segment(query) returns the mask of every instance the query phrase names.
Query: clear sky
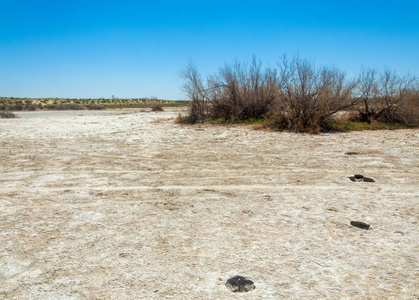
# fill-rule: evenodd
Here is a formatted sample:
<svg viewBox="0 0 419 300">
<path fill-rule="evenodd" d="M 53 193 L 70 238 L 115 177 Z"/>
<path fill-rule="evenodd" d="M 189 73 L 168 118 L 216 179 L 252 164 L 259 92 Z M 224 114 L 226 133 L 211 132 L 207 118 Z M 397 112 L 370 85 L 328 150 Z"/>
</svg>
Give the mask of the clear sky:
<svg viewBox="0 0 419 300">
<path fill-rule="evenodd" d="M 242 1 L 214 0 L 210 1 L 116 0 L 0 0 L 0 96 L 28 97 L 109 98 L 113 95 L 120 98 L 153 96 L 163 99 L 183 99 L 181 71 L 190 58 L 204 75 L 216 72 L 225 63 L 233 60 L 248 61 L 254 55 L 264 63 L 274 66 L 282 54 L 295 55 L 315 61 L 319 65 L 332 65 L 354 74 L 364 67 L 389 68 L 398 72 L 419 75 L 419 0 L 379 1 L 360 0 L 286 1 Z"/>
</svg>

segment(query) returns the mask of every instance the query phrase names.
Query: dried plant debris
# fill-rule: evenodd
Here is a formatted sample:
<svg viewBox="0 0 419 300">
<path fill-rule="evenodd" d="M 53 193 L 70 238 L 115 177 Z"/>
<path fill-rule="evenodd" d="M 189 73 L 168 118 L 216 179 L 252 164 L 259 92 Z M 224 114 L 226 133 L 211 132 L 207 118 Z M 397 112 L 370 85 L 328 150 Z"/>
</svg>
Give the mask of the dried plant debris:
<svg viewBox="0 0 419 300">
<path fill-rule="evenodd" d="M 351 221 L 350 223 L 352 226 L 367 230 L 371 229 L 370 228 L 370 225 L 366 223 L 358 221 Z"/>
<path fill-rule="evenodd" d="M 336 208 L 334 207 L 330 207 L 326 209 L 329 211 L 338 212 L 340 211 Z"/>
<path fill-rule="evenodd" d="M 350 180 L 354 182 L 374 182 L 376 181 L 372 178 L 366 177 L 364 175 L 356 174 L 354 175 L 349 177 Z"/>
<path fill-rule="evenodd" d="M 255 285 L 254 285 L 253 281 L 249 280 L 246 278 L 242 276 L 236 276 L 227 280 L 226 285 L 226 287 L 230 289 L 233 293 L 240 292 L 248 292 L 255 289 Z"/>
</svg>

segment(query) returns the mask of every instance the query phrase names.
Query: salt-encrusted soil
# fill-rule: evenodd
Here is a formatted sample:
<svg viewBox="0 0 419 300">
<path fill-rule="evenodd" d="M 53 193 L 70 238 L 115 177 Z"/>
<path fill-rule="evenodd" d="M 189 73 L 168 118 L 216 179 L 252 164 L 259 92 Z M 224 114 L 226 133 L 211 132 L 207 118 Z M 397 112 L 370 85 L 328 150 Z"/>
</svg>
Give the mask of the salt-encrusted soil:
<svg viewBox="0 0 419 300">
<path fill-rule="evenodd" d="M 241 126 L 221 126 L 213 125 L 183 126 L 173 123 L 178 112 L 122 114 L 106 112 L 44 112 L 22 113 L 20 119 L 0 119 L 0 299 L 330 299 L 419 299 L 419 130 L 381 131 L 312 135 L 255 131 Z M 253 281 L 257 288 L 247 293 L 232 293 L 225 285 L 227 280 L 238 274 Z M 375 182 L 353 182 L 347 177 L 360 174 L 373 178 Z M 370 230 L 359 229 L 350 225 L 350 220 L 370 223 Z M 349 150 L 359 155 L 345 155 Z"/>
</svg>

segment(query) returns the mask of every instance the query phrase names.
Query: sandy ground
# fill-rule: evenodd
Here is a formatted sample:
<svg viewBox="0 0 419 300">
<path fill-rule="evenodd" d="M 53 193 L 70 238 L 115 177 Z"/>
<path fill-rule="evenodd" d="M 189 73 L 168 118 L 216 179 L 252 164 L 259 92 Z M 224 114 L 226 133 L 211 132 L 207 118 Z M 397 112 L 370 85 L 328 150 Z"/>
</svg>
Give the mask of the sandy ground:
<svg viewBox="0 0 419 300">
<path fill-rule="evenodd" d="M 177 112 L 118 114 L 108 112 L 43 112 L 21 113 L 19 119 L 0 119 L 0 298 L 9 299 L 359 299 L 419 299 L 419 130 L 384 131 L 313 135 L 254 131 L 241 126 L 181 126 L 173 123 Z M 254 281 L 256 289 L 247 293 L 233 293 L 226 288 L 225 282 L 237 274 Z M 375 183 L 353 182 L 347 178 L 354 174 L 361 174 L 376 179 Z M 350 221 L 361 221 L 372 225 L 369 231 L 350 226 Z M 344 155 L 348 151 L 358 151 L 360 155 Z"/>
</svg>

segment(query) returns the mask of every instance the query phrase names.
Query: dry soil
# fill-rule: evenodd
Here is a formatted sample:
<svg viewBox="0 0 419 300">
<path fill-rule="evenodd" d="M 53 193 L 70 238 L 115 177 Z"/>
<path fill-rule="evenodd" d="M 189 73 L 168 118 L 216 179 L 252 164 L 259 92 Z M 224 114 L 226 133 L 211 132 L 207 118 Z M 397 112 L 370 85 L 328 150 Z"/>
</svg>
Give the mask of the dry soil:
<svg viewBox="0 0 419 300">
<path fill-rule="evenodd" d="M 311 135 L 255 131 L 245 127 L 212 125 L 182 126 L 174 123 L 177 112 L 170 110 L 162 113 L 144 112 L 125 114 L 114 112 L 45 112 L 19 113 L 20 119 L 0 119 L 0 299 L 340 299 L 419 299 L 419 223 L 419 130 L 377 131 Z M 246 293 L 232 293 L 224 284 L 236 274 L 254 281 L 256 289 Z M 376 182 L 352 182 L 348 177 L 358 173 L 373 178 Z M 371 224 L 368 231 L 350 225 L 351 220 Z M 349 150 L 359 155 L 345 155 Z"/>
</svg>

